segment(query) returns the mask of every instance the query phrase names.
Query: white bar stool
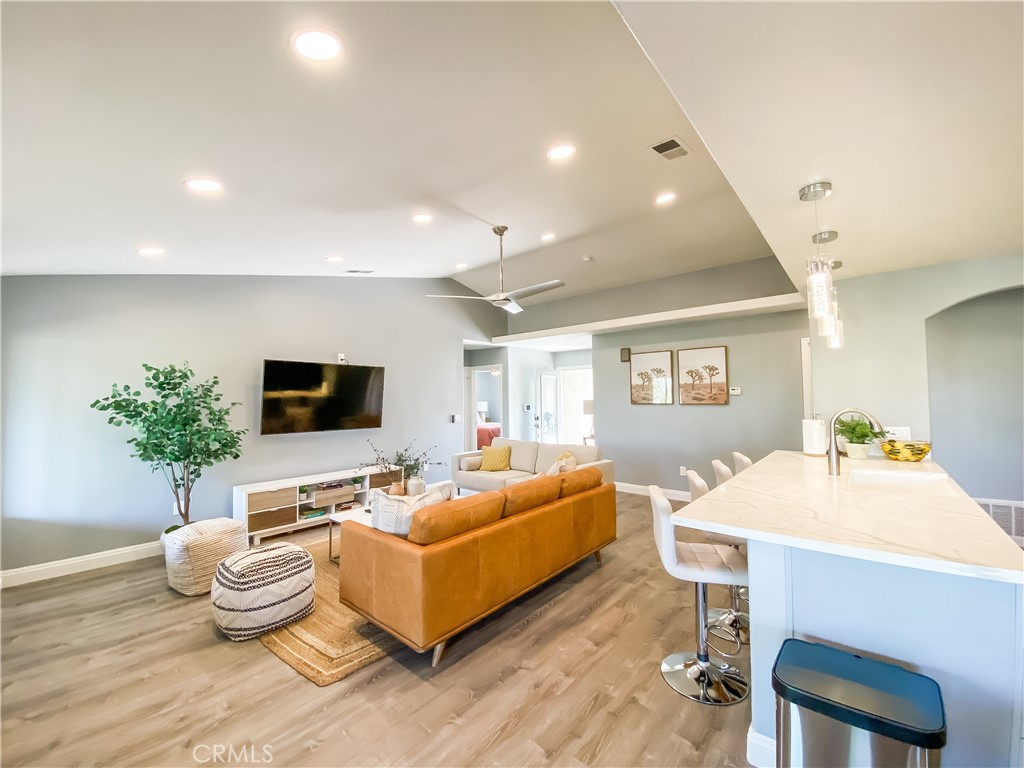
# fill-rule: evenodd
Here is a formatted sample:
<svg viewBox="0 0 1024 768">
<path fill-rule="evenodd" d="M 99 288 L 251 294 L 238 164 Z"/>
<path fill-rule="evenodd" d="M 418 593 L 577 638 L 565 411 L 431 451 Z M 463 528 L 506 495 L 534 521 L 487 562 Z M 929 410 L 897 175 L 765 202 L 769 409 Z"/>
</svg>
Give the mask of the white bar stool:
<svg viewBox="0 0 1024 768">
<path fill-rule="evenodd" d="M 654 537 L 663 566 L 669 574 L 679 579 L 694 582 L 696 597 L 696 624 L 697 652 L 674 652 L 661 661 L 662 676 L 673 689 L 692 700 L 708 705 L 728 705 L 743 701 L 749 693 L 749 685 L 739 669 L 720 658 L 710 655 L 709 648 L 729 657 L 708 642 L 707 584 L 747 585 L 747 565 L 745 557 L 735 548 L 717 544 L 693 544 L 676 541 L 671 516 L 671 506 L 659 486 L 650 485 L 649 490 L 652 505 Z M 735 640 L 737 653 L 741 644 L 737 636 Z"/>
<path fill-rule="evenodd" d="M 728 627 L 730 631 L 738 634 L 742 641 L 749 642 L 749 614 L 742 609 L 741 601 L 749 602 L 746 586 L 731 586 L 730 591 L 730 609 L 710 609 L 708 621 L 712 627 L 723 626 Z M 709 492 L 708 485 L 695 470 L 687 470 L 687 478 L 692 502 Z M 710 533 L 705 534 L 712 543 L 737 547 L 746 545 L 746 539 L 725 534 Z"/>
<path fill-rule="evenodd" d="M 735 470 L 736 474 L 737 474 L 752 466 L 753 463 L 751 459 L 742 453 L 733 451 L 732 455 L 733 455 Z"/>
<path fill-rule="evenodd" d="M 717 459 L 712 459 L 712 465 L 716 480 L 716 486 L 720 486 L 733 477 L 733 472 L 725 463 Z"/>
</svg>

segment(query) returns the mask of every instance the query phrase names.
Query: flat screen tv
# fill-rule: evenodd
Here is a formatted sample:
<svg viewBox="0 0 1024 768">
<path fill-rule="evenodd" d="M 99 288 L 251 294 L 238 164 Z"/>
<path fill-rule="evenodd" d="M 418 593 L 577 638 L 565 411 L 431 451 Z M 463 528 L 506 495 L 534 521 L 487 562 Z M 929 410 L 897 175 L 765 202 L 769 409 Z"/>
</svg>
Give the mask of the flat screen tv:
<svg viewBox="0 0 1024 768">
<path fill-rule="evenodd" d="M 381 427 L 385 368 L 379 367 L 270 360 L 264 360 L 260 434 L 262 435 L 376 428 Z"/>
</svg>

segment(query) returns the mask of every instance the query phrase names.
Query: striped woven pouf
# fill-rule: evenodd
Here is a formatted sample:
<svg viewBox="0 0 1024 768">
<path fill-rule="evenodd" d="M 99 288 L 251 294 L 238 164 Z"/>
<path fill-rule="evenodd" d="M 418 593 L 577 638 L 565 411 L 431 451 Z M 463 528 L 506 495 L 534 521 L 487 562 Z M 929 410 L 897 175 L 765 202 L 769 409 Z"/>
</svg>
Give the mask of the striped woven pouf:
<svg viewBox="0 0 1024 768">
<path fill-rule="evenodd" d="M 296 621 L 312 613 L 314 606 L 314 562 L 309 552 L 294 544 L 280 543 L 235 554 L 219 563 L 212 587 L 212 605 L 215 623 L 231 639 L 237 641 L 247 640 Z"/>
</svg>

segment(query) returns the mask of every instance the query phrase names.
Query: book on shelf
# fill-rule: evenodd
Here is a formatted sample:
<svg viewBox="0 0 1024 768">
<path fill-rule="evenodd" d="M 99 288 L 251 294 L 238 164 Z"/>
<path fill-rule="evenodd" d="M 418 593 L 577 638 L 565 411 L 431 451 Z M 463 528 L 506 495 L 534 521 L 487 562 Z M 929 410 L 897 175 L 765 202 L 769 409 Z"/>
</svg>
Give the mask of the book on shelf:
<svg viewBox="0 0 1024 768">
<path fill-rule="evenodd" d="M 341 511 L 349 509 L 360 506 L 359 502 L 352 500 L 354 501 L 341 502 L 336 504 L 335 507 L 336 511 Z"/>
<path fill-rule="evenodd" d="M 304 512 L 300 514 L 301 519 L 305 520 L 322 516 L 326 515 L 327 509 L 315 509 L 308 512 Z"/>
</svg>

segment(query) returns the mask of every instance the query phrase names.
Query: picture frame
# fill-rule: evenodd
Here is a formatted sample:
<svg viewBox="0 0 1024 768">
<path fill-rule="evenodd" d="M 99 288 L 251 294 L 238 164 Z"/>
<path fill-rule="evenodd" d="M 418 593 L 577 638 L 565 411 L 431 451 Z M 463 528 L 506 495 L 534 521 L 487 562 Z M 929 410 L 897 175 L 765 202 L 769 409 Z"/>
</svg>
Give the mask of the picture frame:
<svg viewBox="0 0 1024 768">
<path fill-rule="evenodd" d="M 670 350 L 649 352 L 632 352 L 630 359 L 630 404 L 674 404 L 673 356 Z"/>
<path fill-rule="evenodd" d="M 726 346 L 712 346 L 677 350 L 677 360 L 679 375 L 679 405 L 729 405 L 728 355 Z"/>
</svg>

